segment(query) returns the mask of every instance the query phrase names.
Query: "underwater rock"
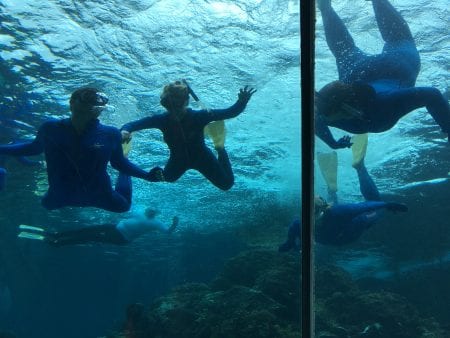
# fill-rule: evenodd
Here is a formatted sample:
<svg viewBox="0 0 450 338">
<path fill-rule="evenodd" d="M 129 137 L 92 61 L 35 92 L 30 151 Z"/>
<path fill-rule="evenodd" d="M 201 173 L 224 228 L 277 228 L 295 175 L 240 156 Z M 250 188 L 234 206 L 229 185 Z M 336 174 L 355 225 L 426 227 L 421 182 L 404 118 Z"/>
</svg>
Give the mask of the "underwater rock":
<svg viewBox="0 0 450 338">
<path fill-rule="evenodd" d="M 268 250 L 256 250 L 242 253 L 227 262 L 222 271 L 210 285 L 196 283 L 183 285 L 155 301 L 148 312 L 145 325 L 147 332 L 138 335 L 129 332 L 125 337 L 142 338 L 221 338 L 226 337 L 241 338 L 292 338 L 301 336 L 300 329 L 300 258 L 298 254 L 282 254 Z M 418 310 L 398 294 L 383 291 L 379 292 L 369 292 L 359 289 L 348 273 L 336 266 L 319 266 L 316 272 L 316 297 L 315 304 L 316 326 L 316 336 L 321 338 L 374 337 L 406 338 L 415 337 L 442 337 L 446 336 L 434 319 L 424 319 L 420 317 Z"/>
<path fill-rule="evenodd" d="M 0 331 L 0 338 L 16 338 L 16 336 L 12 333 L 10 332 Z"/>
<path fill-rule="evenodd" d="M 352 279 L 351 275 L 344 270 L 335 266 L 329 265 L 324 265 L 317 268 L 315 272 L 315 296 L 318 298 L 326 298 L 332 296 L 336 292 L 348 292 L 352 290 L 357 289 L 357 285 Z"/>
</svg>

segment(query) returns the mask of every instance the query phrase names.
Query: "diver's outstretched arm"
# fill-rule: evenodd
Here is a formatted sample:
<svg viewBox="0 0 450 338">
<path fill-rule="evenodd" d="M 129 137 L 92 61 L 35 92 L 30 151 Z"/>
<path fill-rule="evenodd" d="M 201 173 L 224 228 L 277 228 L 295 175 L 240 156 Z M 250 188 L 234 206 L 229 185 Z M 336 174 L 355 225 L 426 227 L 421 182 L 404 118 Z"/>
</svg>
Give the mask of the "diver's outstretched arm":
<svg viewBox="0 0 450 338">
<path fill-rule="evenodd" d="M 37 137 L 34 141 L 30 142 L 17 143 L 13 144 L 0 146 L 0 155 L 19 156 L 31 156 L 40 154 L 45 150 L 39 137 Z"/>
<path fill-rule="evenodd" d="M 393 119 L 397 120 L 412 111 L 421 107 L 425 107 L 436 122 L 441 128 L 443 132 L 449 134 L 450 132 L 450 109 L 449 102 L 444 97 L 438 89 L 431 87 L 416 87 L 410 88 L 400 89 L 386 95 L 380 96 L 379 105 L 385 107 L 390 111 L 395 111 L 392 117 Z"/>
<path fill-rule="evenodd" d="M 350 136 L 344 136 L 338 140 L 336 141 L 330 130 L 328 126 L 326 126 L 320 118 L 316 118 L 315 123 L 315 134 L 330 147 L 333 149 L 348 148 L 352 145 Z"/>
<path fill-rule="evenodd" d="M 256 91 L 256 89 L 246 86 L 240 89 L 238 96 L 238 100 L 231 107 L 224 109 L 212 109 L 201 115 L 200 119 L 201 118 L 204 124 L 211 123 L 209 122 L 228 119 L 236 117 L 243 112 L 252 96 Z"/>
</svg>

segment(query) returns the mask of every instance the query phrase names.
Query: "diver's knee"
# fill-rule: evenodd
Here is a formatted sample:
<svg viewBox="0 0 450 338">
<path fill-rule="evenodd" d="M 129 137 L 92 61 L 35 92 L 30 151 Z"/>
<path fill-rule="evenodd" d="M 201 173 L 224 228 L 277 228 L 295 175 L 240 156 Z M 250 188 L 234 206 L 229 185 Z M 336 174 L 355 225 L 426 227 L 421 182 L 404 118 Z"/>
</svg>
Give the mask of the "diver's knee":
<svg viewBox="0 0 450 338">
<path fill-rule="evenodd" d="M 217 185 L 221 190 L 226 191 L 230 190 L 233 187 L 234 183 L 234 178 L 232 178 L 220 183 L 222 184 Z"/>
<path fill-rule="evenodd" d="M 131 208 L 131 203 L 125 203 L 113 209 L 112 211 L 119 213 L 121 213 L 128 212 Z"/>
</svg>

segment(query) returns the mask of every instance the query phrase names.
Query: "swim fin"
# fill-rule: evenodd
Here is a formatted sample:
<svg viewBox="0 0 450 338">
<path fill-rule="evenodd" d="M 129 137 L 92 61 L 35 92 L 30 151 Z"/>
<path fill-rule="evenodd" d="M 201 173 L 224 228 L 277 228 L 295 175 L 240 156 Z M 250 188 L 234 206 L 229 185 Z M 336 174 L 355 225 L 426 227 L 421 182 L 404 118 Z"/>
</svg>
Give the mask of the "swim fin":
<svg viewBox="0 0 450 338">
<path fill-rule="evenodd" d="M 355 168 L 359 167 L 363 162 L 365 157 L 368 143 L 368 135 L 367 133 L 365 134 L 355 134 L 352 138 L 352 146 L 351 146 L 353 158 L 352 166 Z"/>
<path fill-rule="evenodd" d="M 335 151 L 328 153 L 317 153 L 317 160 L 320 170 L 325 181 L 330 194 L 335 194 L 337 191 L 337 168 L 338 164 L 337 153 Z"/>
<path fill-rule="evenodd" d="M 32 231 L 40 233 L 42 233 L 46 231 L 42 228 L 28 225 L 22 224 L 18 226 L 20 230 L 28 231 Z"/>
<path fill-rule="evenodd" d="M 129 152 L 131 151 L 132 145 L 132 139 L 127 140 L 129 141 L 122 142 L 122 147 L 123 153 L 125 157 L 128 157 Z"/>
<path fill-rule="evenodd" d="M 223 149 L 224 147 L 225 140 L 226 134 L 225 124 L 223 120 L 218 120 L 220 121 L 214 121 L 208 124 L 204 129 L 204 133 L 212 139 L 215 149 Z"/>
<path fill-rule="evenodd" d="M 33 233 L 24 231 L 18 234 L 18 237 L 21 238 L 37 240 L 45 240 L 46 237 L 42 234 L 37 233 Z"/>
</svg>

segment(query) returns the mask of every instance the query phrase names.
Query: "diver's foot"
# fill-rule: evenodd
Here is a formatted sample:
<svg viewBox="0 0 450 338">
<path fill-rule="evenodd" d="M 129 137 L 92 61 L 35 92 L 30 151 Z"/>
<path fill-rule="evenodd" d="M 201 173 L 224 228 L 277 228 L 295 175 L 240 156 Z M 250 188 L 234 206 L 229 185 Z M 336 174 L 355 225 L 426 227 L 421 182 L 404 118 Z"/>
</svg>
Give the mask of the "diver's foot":
<svg viewBox="0 0 450 338">
<path fill-rule="evenodd" d="M 168 230 L 168 234 L 169 233 L 175 232 L 174 231 L 177 227 L 179 223 L 179 218 L 176 216 L 174 216 L 172 222 L 172 223 Z"/>
</svg>

